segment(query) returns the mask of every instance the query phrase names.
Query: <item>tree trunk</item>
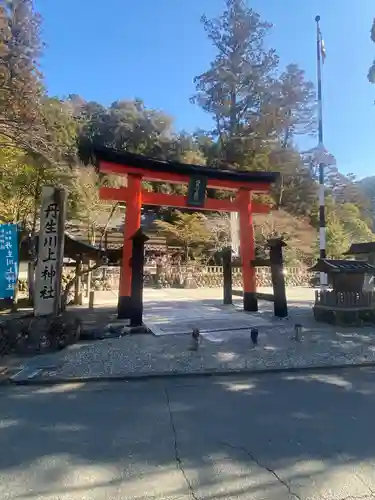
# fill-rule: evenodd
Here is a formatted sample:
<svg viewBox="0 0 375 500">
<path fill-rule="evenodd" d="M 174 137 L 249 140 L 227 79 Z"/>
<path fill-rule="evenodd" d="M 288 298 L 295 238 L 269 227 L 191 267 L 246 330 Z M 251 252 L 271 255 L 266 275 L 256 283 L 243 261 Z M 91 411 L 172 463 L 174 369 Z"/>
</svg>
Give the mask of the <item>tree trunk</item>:
<svg viewBox="0 0 375 500">
<path fill-rule="evenodd" d="M 105 239 L 106 234 L 108 230 L 109 225 L 119 205 L 119 202 L 116 202 L 112 207 L 106 223 L 102 231 L 99 248 L 100 246 L 101 250 L 103 247 L 103 243 Z"/>
<path fill-rule="evenodd" d="M 278 210 L 280 208 L 282 204 L 283 196 L 285 190 L 284 175 L 282 174 L 281 173 L 280 178 L 279 194 L 278 199 L 277 206 Z"/>
<path fill-rule="evenodd" d="M 61 307 L 63 313 L 66 309 L 68 296 L 71 288 L 75 282 L 77 275 L 76 275 L 72 277 L 72 278 L 68 283 L 65 288 L 64 292 L 62 296 Z M 89 274 L 103 265 L 102 261 L 99 263 L 95 263 L 92 267 L 88 267 L 85 271 L 81 269 L 79 276 L 80 278 L 84 276 L 85 274 Z"/>
<path fill-rule="evenodd" d="M 230 133 L 229 131 L 230 138 L 228 148 L 227 157 L 227 161 L 229 165 L 233 166 L 236 162 L 236 153 L 237 131 L 238 127 L 237 126 L 237 116 L 236 103 L 237 99 L 235 86 L 234 88 L 233 86 L 230 95 Z"/>
</svg>

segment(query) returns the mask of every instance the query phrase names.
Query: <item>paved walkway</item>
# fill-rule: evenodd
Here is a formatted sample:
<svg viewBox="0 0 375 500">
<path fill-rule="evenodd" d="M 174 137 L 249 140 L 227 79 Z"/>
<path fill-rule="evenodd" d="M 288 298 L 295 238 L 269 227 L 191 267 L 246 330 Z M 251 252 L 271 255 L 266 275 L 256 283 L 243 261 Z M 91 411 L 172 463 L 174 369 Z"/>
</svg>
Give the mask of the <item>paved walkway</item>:
<svg viewBox="0 0 375 500">
<path fill-rule="evenodd" d="M 244 313 L 240 308 L 240 299 L 235 301 L 235 306 L 222 306 L 221 299 L 213 298 L 215 290 L 194 291 L 178 290 L 145 291 L 145 321 L 157 331 L 160 335 L 140 334 L 124 336 L 75 345 L 59 353 L 35 358 L 26 365 L 25 369 L 15 376 L 14 381 L 50 381 L 79 379 L 128 378 L 149 376 L 239 372 L 252 372 L 313 367 L 339 366 L 366 363 L 375 363 L 375 328 L 343 329 L 315 323 L 312 316 L 308 293 L 312 295 L 313 290 L 295 290 L 290 294 L 290 317 L 282 320 L 273 317 L 271 304 L 262 303 L 258 313 Z M 191 335 L 184 334 L 196 327 L 202 330 L 202 338 L 198 351 L 191 351 L 192 342 Z M 114 308 L 96 308 L 94 314 L 106 319 L 114 318 Z M 297 342 L 293 339 L 295 322 L 301 323 L 304 329 L 302 342 Z M 257 326 L 259 331 L 259 345 L 254 348 L 250 339 L 250 326 Z"/>
</svg>

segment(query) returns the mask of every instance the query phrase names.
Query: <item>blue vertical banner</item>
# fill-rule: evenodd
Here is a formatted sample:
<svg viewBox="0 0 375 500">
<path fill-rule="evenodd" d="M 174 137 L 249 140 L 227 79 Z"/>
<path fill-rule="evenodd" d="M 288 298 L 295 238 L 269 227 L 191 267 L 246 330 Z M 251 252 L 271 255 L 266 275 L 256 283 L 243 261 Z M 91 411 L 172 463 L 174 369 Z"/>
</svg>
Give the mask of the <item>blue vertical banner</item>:
<svg viewBox="0 0 375 500">
<path fill-rule="evenodd" d="M 9 298 L 13 298 L 18 276 L 18 243 L 17 224 L 0 224 L 0 299 Z"/>
</svg>

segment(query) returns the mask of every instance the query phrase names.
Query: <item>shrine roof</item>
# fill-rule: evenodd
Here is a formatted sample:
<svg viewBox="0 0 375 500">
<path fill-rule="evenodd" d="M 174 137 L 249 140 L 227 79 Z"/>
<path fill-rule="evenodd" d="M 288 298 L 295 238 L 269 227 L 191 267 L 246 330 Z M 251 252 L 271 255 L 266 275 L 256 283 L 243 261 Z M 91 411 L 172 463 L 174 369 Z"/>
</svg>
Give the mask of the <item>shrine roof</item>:
<svg viewBox="0 0 375 500">
<path fill-rule="evenodd" d="M 309 271 L 316 272 L 324 272 L 328 274 L 333 273 L 346 273 L 359 274 L 364 273 L 375 274 L 375 266 L 370 264 L 367 261 L 349 260 L 319 259 L 317 263 L 309 269 Z"/>
<path fill-rule="evenodd" d="M 277 181 L 279 177 L 279 173 L 273 172 L 266 172 L 237 170 L 223 169 L 161 160 L 114 149 L 102 147 L 95 147 L 92 152 L 97 161 L 104 162 L 131 167 L 136 169 L 156 172 L 161 173 L 179 174 L 189 176 L 200 176 L 212 179 L 229 182 L 260 183 L 270 184 Z"/>
<path fill-rule="evenodd" d="M 364 254 L 375 253 L 375 242 L 368 242 L 364 243 L 352 243 L 348 251 L 343 254 L 345 255 L 353 255 Z"/>
<path fill-rule="evenodd" d="M 103 251 L 98 248 L 77 239 L 69 233 L 65 232 L 64 237 L 64 257 L 69 258 L 74 260 L 78 257 L 76 256 L 81 254 L 84 260 L 96 260 L 100 259 L 103 255 Z M 24 236 L 21 242 L 20 255 L 20 261 L 27 261 L 29 258 L 28 252 L 29 248 L 29 244 L 27 236 Z M 36 241 L 36 247 L 38 247 L 39 236 L 38 233 L 35 237 Z"/>
</svg>

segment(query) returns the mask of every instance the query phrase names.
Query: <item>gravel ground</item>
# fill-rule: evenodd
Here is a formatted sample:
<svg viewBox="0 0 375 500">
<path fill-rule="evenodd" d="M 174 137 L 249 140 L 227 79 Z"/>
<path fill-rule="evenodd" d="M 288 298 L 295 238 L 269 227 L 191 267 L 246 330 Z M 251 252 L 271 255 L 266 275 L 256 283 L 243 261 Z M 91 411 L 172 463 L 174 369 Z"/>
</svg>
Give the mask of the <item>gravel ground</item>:
<svg viewBox="0 0 375 500">
<path fill-rule="evenodd" d="M 357 364 L 375 362 L 375 327 L 344 329 L 315 323 L 311 311 L 311 301 L 314 290 L 293 289 L 289 291 L 289 318 L 281 320 L 274 318 L 271 304 L 262 303 L 259 313 L 244 313 L 240 308 L 241 301 L 235 300 L 235 307 L 222 306 L 221 290 L 170 290 L 163 291 L 145 291 L 145 320 L 151 320 L 160 329 L 168 333 L 159 336 L 140 334 L 108 338 L 74 345 L 59 353 L 34 358 L 24 365 L 24 369 L 14 377 L 14 382 L 84 378 L 132 377 L 148 375 L 240 372 Z M 114 309 L 106 307 L 96 309 L 89 314 L 87 310 L 82 309 L 82 317 L 90 328 L 102 330 L 105 324 L 114 320 Z M 203 332 L 211 328 L 215 330 L 220 329 L 221 323 L 229 331 L 203 333 L 198 351 L 191 351 L 191 333 L 183 335 L 182 331 L 191 331 L 192 324 Z M 250 326 L 257 326 L 259 330 L 259 346 L 253 347 L 250 337 Z M 293 340 L 295 322 L 304 325 L 302 341 Z"/>
<path fill-rule="evenodd" d="M 293 340 L 293 329 L 288 325 L 265 330 L 260 329 L 258 347 L 252 345 L 248 331 L 233 332 L 233 337 L 221 342 L 212 342 L 203 338 L 197 351 L 191 351 L 191 337 L 187 335 L 171 335 L 159 337 L 142 334 L 109 339 L 73 346 L 60 353 L 34 359 L 30 362 L 28 367 L 15 378 L 19 381 L 28 380 L 116 377 L 130 377 L 157 374 L 172 374 L 221 373 L 231 371 L 242 371 L 341 365 L 375 362 L 375 335 L 368 329 L 361 334 L 347 331 L 335 331 L 328 329 L 305 329 L 302 341 L 298 342 Z"/>
</svg>

